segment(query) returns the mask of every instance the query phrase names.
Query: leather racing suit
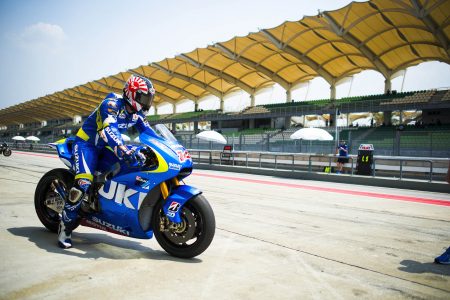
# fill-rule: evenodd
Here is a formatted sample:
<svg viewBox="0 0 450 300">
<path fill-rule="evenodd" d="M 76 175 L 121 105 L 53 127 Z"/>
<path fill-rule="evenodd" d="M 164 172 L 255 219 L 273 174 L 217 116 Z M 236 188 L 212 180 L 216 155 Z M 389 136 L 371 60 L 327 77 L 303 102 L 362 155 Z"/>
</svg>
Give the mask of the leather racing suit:
<svg viewBox="0 0 450 300">
<path fill-rule="evenodd" d="M 74 185 L 70 191 L 62 215 L 62 220 L 67 231 L 71 232 L 75 224 L 81 204 L 81 200 L 88 191 L 92 183 L 97 164 L 98 157 L 100 150 L 104 147 L 110 147 L 119 158 L 123 155 L 119 147 L 123 145 L 123 140 L 120 133 L 126 132 L 128 128 L 135 126 L 140 133 L 151 129 L 142 112 L 132 113 L 128 113 L 125 107 L 125 101 L 121 96 L 114 93 L 110 93 L 106 97 L 84 122 L 82 126 L 77 133 L 75 142 L 73 147 L 75 160 L 75 180 Z"/>
</svg>

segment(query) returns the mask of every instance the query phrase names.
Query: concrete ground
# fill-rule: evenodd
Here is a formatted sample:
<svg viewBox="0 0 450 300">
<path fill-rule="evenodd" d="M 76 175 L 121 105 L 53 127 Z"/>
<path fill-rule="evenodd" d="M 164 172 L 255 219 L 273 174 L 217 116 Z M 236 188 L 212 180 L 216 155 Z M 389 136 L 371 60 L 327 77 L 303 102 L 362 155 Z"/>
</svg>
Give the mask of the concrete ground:
<svg viewBox="0 0 450 300">
<path fill-rule="evenodd" d="M 216 235 L 210 247 L 202 255 L 190 260 L 177 259 L 166 254 L 155 240 L 136 240 L 85 227 L 79 227 L 74 234 L 74 248 L 67 250 L 59 249 L 56 244 L 56 235 L 46 230 L 40 223 L 34 211 L 33 197 L 37 182 L 46 171 L 63 165 L 54 155 L 14 152 L 10 158 L 0 157 L 0 299 L 151 299 L 353 299 L 450 299 L 450 266 L 433 264 L 433 259 L 450 245 L 450 195 L 435 193 L 343 184 L 296 180 L 262 176 L 197 170 L 185 183 L 201 188 L 214 209 L 217 224 Z"/>
</svg>

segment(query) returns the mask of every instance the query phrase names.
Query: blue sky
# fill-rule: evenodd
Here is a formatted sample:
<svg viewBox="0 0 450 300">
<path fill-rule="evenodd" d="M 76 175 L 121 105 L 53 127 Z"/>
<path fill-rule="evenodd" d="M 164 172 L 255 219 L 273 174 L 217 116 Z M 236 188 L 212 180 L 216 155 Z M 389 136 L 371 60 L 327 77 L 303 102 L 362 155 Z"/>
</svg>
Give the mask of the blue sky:
<svg viewBox="0 0 450 300">
<path fill-rule="evenodd" d="M 335 10 L 351 2 L 340 0 L 288 0 L 270 1 L 262 0 L 236 1 L 177 0 L 169 1 L 104 1 L 100 0 L 58 1 L 43 0 L 39 1 L 24 0 L 20 1 L 0 1 L 0 88 L 2 92 L 0 104 L 2 108 L 91 81 L 151 62 L 157 61 L 216 42 L 228 40 L 237 35 L 244 35 L 262 28 L 274 27 L 287 20 L 299 20 L 305 15 L 316 15 L 318 10 Z M 450 66 L 440 63 L 428 63 L 408 70 L 404 85 L 404 90 L 411 90 L 450 86 Z M 354 78 L 350 95 L 374 93 L 381 93 L 383 89 L 383 77 L 369 70 Z M 294 99 L 313 98 L 326 98 L 329 94 L 327 86 L 321 78 L 313 80 L 307 93 L 306 87 L 293 92 Z M 257 96 L 257 104 L 284 101 L 283 90 L 276 86 Z M 248 95 L 241 93 L 226 101 L 226 109 L 236 109 L 249 104 Z M 347 96 L 351 84 L 344 84 L 337 89 L 338 96 Z M 216 100 L 206 100 L 200 106 L 206 108 L 219 106 Z M 185 103 L 177 111 L 193 109 L 193 103 Z M 394 80 L 394 88 L 400 89 L 402 77 Z M 171 109 L 162 107 L 159 112 Z"/>
</svg>

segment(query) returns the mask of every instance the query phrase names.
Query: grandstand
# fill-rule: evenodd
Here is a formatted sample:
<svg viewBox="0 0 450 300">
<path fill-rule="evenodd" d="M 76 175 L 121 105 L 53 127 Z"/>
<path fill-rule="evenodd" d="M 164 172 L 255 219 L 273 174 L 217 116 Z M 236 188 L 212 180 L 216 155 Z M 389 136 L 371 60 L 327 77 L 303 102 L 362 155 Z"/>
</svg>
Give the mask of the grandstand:
<svg viewBox="0 0 450 300">
<path fill-rule="evenodd" d="M 87 117 L 110 91 L 120 93 L 126 79 L 133 73 L 151 78 L 156 87 L 155 114 L 147 118 L 151 124 L 164 123 L 178 132 L 178 136 L 192 146 L 193 134 L 199 130 L 199 123 L 206 123 L 206 127 L 221 131 L 242 149 L 277 151 L 312 151 L 324 153 L 333 152 L 333 144 L 316 142 L 307 145 L 302 142 L 289 140 L 287 136 L 300 126 L 307 126 L 306 121 L 294 123 L 293 118 L 314 115 L 326 119 L 327 129 L 333 133 L 338 119 L 346 118 L 346 124 L 339 128 L 340 136 L 352 142 L 353 148 L 360 142 L 374 143 L 379 154 L 400 155 L 449 156 L 450 89 L 402 92 L 392 91 L 391 84 L 393 76 L 402 70 L 426 61 L 450 62 L 448 21 L 450 9 L 450 1 L 397 1 L 375 0 L 364 2 L 353 2 L 338 10 L 321 12 L 316 16 L 308 16 L 296 21 L 287 21 L 271 29 L 266 29 L 185 53 L 122 72 L 0 110 L 0 139 L 10 141 L 14 135 L 38 135 L 43 143 L 75 133 L 81 125 L 79 120 Z M 345 79 L 364 70 L 375 70 L 385 77 L 385 91 L 379 94 L 336 99 L 336 86 Z M 295 87 L 316 77 L 322 77 L 330 86 L 330 98 L 295 102 L 291 96 Z M 277 84 L 286 90 L 286 98 L 275 104 L 255 105 L 256 92 Z M 237 91 L 243 91 L 249 95 L 251 105 L 239 112 L 224 112 L 225 97 Z M 212 96 L 220 102 L 220 110 L 198 110 L 200 100 Z M 372 116 L 370 128 L 354 128 L 352 121 L 357 114 Z M 176 105 L 187 100 L 194 101 L 195 111 L 176 113 Z M 172 114 L 158 114 L 158 106 L 172 103 L 174 109 Z M 407 120 L 404 111 L 416 111 L 418 116 Z"/>
</svg>

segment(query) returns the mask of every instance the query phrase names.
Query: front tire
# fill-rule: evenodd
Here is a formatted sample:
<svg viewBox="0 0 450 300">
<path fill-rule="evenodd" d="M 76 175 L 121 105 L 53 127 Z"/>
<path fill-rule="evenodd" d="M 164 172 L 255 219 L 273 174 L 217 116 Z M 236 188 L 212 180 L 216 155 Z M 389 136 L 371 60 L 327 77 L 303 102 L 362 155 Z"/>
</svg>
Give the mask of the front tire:
<svg viewBox="0 0 450 300">
<path fill-rule="evenodd" d="M 6 148 L 3 152 L 3 154 L 6 158 L 7 157 L 11 156 L 12 152 L 10 148 Z"/>
<path fill-rule="evenodd" d="M 212 242 L 215 232 L 215 217 L 212 209 L 205 197 L 202 195 L 198 195 L 186 202 L 180 212 L 182 223 L 177 225 L 168 221 L 164 213 L 162 208 L 164 201 L 159 201 L 155 207 L 152 218 L 152 227 L 154 231 L 155 238 L 164 250 L 175 257 L 186 258 L 191 258 L 200 254 L 206 250 Z"/>
<path fill-rule="evenodd" d="M 48 172 L 41 178 L 36 188 L 34 202 L 37 215 L 42 224 L 51 231 L 56 233 L 60 222 L 61 216 L 65 201 L 65 197 L 73 185 L 74 179 L 74 175 L 67 170 L 68 169 L 55 169 Z M 63 192 L 65 195 L 60 195 L 56 188 L 59 187 L 61 192 Z"/>
</svg>

